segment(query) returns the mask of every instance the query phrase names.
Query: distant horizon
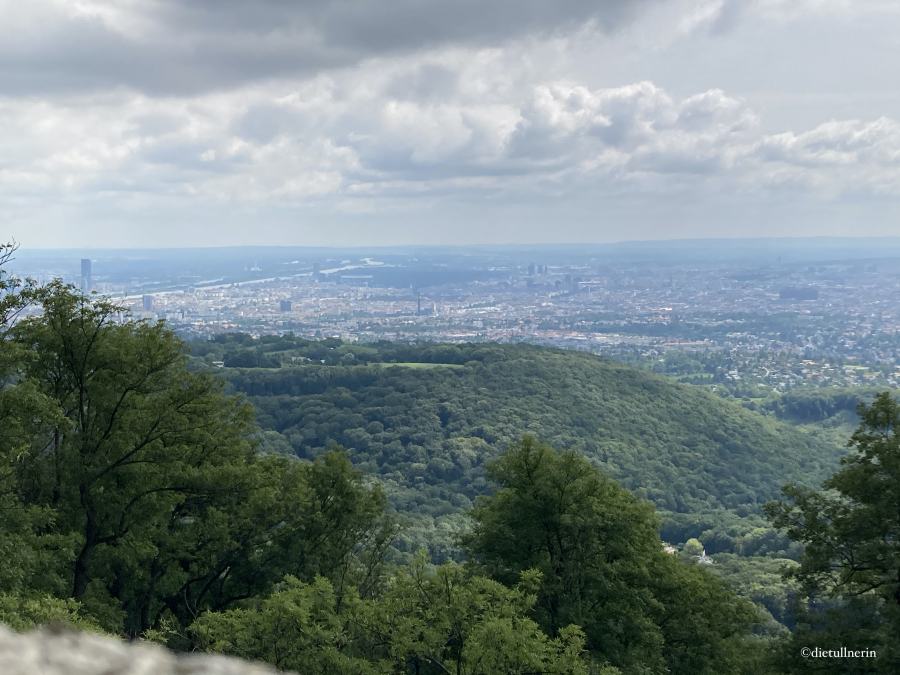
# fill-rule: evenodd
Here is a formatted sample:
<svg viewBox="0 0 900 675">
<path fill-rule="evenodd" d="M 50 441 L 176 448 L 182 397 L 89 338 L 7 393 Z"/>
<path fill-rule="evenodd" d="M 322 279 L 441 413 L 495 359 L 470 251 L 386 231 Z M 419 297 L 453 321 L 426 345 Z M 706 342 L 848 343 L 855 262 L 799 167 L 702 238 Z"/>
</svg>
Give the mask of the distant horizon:
<svg viewBox="0 0 900 675">
<path fill-rule="evenodd" d="M 884 241 L 900 243 L 900 235 L 786 235 L 788 236 L 681 237 L 646 239 L 624 239 L 604 241 L 551 241 L 531 243 L 502 242 L 498 243 L 430 243 L 354 244 L 232 244 L 217 246 L 190 245 L 182 246 L 112 246 L 108 247 L 90 246 L 79 247 L 69 246 L 27 246 L 15 239 L 11 240 L 19 245 L 18 254 L 34 251 L 48 252 L 107 251 L 130 251 L 245 250 L 300 249 L 345 251 L 349 250 L 432 249 L 531 249 L 595 247 L 655 244 L 685 244 L 734 243 L 793 242 L 815 241 L 824 242 L 871 242 Z"/>
</svg>

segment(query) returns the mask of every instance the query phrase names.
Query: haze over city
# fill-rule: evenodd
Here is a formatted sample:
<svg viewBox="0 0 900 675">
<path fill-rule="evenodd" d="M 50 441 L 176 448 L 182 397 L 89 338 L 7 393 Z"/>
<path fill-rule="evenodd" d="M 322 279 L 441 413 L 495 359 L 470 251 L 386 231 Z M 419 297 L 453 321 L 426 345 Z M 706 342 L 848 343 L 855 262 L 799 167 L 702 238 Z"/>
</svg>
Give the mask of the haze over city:
<svg viewBox="0 0 900 675">
<path fill-rule="evenodd" d="M 900 93 L 886 85 L 900 77 L 897 34 L 900 4 L 878 0 L 716 0 L 438 2 L 237 2 L 2 1 L 0 34 L 0 234 L 29 248 L 167 247 L 241 245 L 324 245 L 540 243 L 712 237 L 896 235 L 900 185 Z"/>
</svg>

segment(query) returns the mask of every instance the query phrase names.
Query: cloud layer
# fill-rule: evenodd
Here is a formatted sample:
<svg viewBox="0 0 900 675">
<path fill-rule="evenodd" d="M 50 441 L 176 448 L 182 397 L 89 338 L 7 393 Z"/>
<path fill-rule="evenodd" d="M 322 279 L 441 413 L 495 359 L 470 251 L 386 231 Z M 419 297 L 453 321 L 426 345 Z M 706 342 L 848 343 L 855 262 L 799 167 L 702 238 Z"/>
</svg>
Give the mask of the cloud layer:
<svg viewBox="0 0 900 675">
<path fill-rule="evenodd" d="M 0 90 L 25 94 L 45 94 L 125 87 L 152 94 L 189 95 L 264 80 L 308 76 L 327 69 L 353 65 L 371 58 L 400 55 L 451 45 L 476 47 L 501 43 L 525 35 L 557 35 L 583 27 L 609 31 L 634 15 L 647 0 L 560 0 L 550 3 L 540 0 L 393 0 L 384 3 L 367 0 L 253 0 L 38 0 L 2 0 L 0 10 L 7 20 L 0 47 Z"/>
<path fill-rule="evenodd" d="M 221 220 L 227 241 L 249 241 L 247 223 L 265 221 L 266 243 L 328 243 L 329 228 L 300 234 L 285 223 L 369 218 L 386 241 L 448 239 L 422 235 L 423 229 L 445 227 L 450 214 L 462 214 L 473 223 L 457 232 L 472 240 L 506 240 L 519 235 L 501 223 L 524 208 L 532 225 L 522 240 L 549 239 L 534 223 L 562 218 L 583 224 L 557 233 L 559 239 L 622 238 L 631 219 L 651 235 L 748 234 L 724 222 L 730 212 L 752 204 L 765 217 L 796 218 L 798 208 L 819 216 L 830 204 L 846 223 L 848 202 L 866 202 L 866 213 L 900 198 L 900 124 L 890 115 L 824 120 L 799 128 L 770 128 L 763 107 L 722 85 L 686 91 L 649 77 L 607 86 L 591 75 L 591 58 L 604 65 L 590 44 L 613 45 L 676 10 L 681 19 L 657 34 L 674 41 L 701 30 L 725 41 L 747 11 L 768 22 L 794 22 L 791 3 L 761 0 L 734 10 L 728 0 L 664 3 L 510 0 L 453 3 L 407 0 L 386 4 L 346 0 L 280 1 L 105 2 L 81 0 L 7 5 L 3 14 L 13 16 L 0 44 L 0 215 L 12 228 L 38 231 L 43 245 L 76 241 L 50 241 L 70 228 L 114 243 L 147 242 L 122 231 L 161 218 L 172 224 L 171 234 L 188 229 L 195 235 L 170 244 L 194 243 Z M 599 208 L 619 219 L 602 232 L 583 226 Z M 823 17 L 850 11 L 846 3 L 807 0 Z M 677 223 L 661 222 L 667 212 Z"/>
</svg>

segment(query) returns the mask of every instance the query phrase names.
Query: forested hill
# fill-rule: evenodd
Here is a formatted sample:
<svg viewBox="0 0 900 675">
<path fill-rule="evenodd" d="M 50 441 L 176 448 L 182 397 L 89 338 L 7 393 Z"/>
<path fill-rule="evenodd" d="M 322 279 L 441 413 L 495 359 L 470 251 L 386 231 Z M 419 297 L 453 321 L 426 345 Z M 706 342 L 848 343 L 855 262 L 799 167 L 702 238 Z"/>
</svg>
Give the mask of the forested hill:
<svg viewBox="0 0 900 675">
<path fill-rule="evenodd" d="M 284 440 L 268 434 L 268 445 L 312 458 L 334 443 L 346 447 L 356 466 L 385 480 L 398 510 L 440 517 L 470 506 L 470 500 L 486 490 L 483 463 L 527 432 L 558 447 L 577 449 L 622 483 L 669 514 L 670 537 L 677 538 L 723 522 L 723 509 L 740 516 L 756 512 L 761 504 L 777 496 L 780 486 L 791 479 L 815 485 L 836 466 L 841 448 L 695 388 L 587 354 L 525 345 L 363 345 L 304 341 L 289 337 L 252 341 L 236 336 L 195 345 L 195 353 L 210 361 L 221 358 L 227 365 L 258 365 L 266 367 L 226 367 L 225 374 L 236 389 L 250 396 L 264 428 L 280 432 Z"/>
</svg>

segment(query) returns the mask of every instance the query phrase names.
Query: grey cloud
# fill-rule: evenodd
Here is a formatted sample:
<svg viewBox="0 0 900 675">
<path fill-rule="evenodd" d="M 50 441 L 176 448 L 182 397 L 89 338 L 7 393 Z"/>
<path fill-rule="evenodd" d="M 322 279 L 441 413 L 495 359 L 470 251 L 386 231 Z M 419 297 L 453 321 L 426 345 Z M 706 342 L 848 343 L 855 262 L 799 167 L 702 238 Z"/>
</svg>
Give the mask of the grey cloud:
<svg viewBox="0 0 900 675">
<path fill-rule="evenodd" d="M 225 173 L 232 172 L 238 169 L 240 165 L 245 165 L 249 159 L 246 155 L 221 153 L 206 143 L 173 140 L 159 142 L 149 145 L 139 153 L 138 159 L 152 165 L 159 165 L 163 168 L 179 171 L 190 171 L 206 173 Z"/>
<path fill-rule="evenodd" d="M 443 100 L 458 90 L 460 83 L 460 73 L 440 64 L 425 63 L 416 66 L 411 72 L 405 74 L 403 78 L 397 78 L 386 87 L 384 93 L 392 98 L 403 99 L 409 98 L 420 101 L 431 102 Z"/>
<path fill-rule="evenodd" d="M 374 2 L 370 0 L 265 0 L 249 3 L 242 0 L 166 0 L 157 4 L 156 16 L 168 25 L 197 29 L 256 34 L 257 38 L 278 31 L 302 32 L 308 30 L 321 37 L 323 43 L 364 55 L 392 53 L 399 49 L 417 49 L 451 42 L 465 44 L 500 41 L 529 32 L 551 32 L 591 21 L 610 29 L 623 21 L 645 0 L 559 0 L 552 2 L 541 0 L 392 0 L 388 2 Z"/>
<path fill-rule="evenodd" d="M 189 121 L 187 118 L 170 113 L 160 112 L 155 112 L 132 116 L 129 120 L 135 131 L 140 136 L 158 136 L 176 132 L 182 129 Z"/>
<path fill-rule="evenodd" d="M 243 113 L 234 125 L 233 131 L 241 137 L 256 143 L 266 144 L 287 130 L 296 129 L 298 121 L 298 116 L 283 105 L 269 102 L 264 102 L 252 106 Z"/>
<path fill-rule="evenodd" d="M 193 94 L 269 78 L 307 76 L 324 69 L 352 65 L 372 57 L 392 56 L 450 45 L 470 46 L 493 45 L 531 34 L 551 34 L 588 24 L 609 30 L 619 25 L 650 0 L 489 0 L 392 0 L 383 3 L 370 0 L 253 0 L 161 0 L 132 3 L 126 1 L 82 3 L 97 10 L 94 14 L 75 14 L 51 9 L 41 0 L 11 3 L 9 11 L 32 29 L 23 31 L 9 24 L 0 33 L 0 90 L 7 94 L 40 94 L 126 87 L 154 94 Z"/>
<path fill-rule="evenodd" d="M 749 3 L 745 0 L 723 0 L 711 22 L 709 29 L 712 34 L 716 35 L 720 35 L 728 32 L 735 28 L 744 13 L 749 10 Z"/>
</svg>

